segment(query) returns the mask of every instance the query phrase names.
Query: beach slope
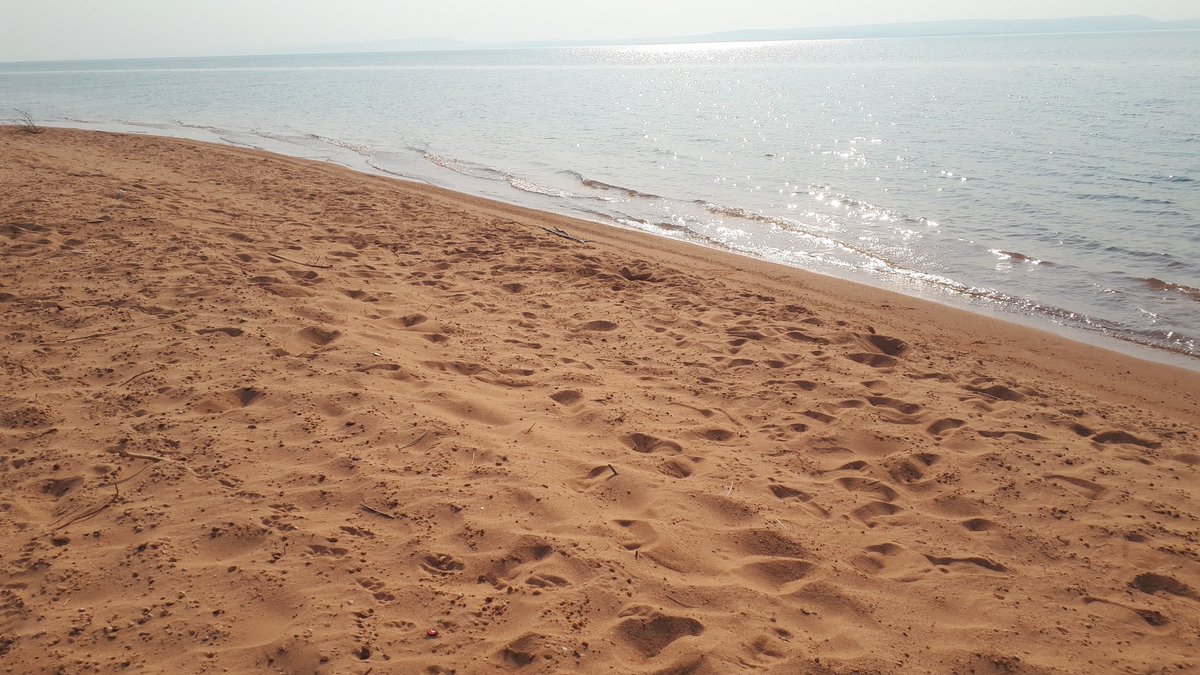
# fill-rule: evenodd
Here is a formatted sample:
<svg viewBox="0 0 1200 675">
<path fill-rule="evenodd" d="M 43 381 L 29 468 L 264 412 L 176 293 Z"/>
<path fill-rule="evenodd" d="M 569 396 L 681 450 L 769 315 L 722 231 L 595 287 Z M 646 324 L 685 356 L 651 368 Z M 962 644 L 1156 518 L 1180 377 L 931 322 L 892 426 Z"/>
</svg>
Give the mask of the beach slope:
<svg viewBox="0 0 1200 675">
<path fill-rule="evenodd" d="M 1188 672 L 1200 669 L 1200 377 L 922 301 L 679 243 L 267 153 L 158 138 L 51 129 L 40 135 L 0 127 L 0 559 L 0 670 L 7 672 L 206 672 L 1033 673 Z"/>
</svg>

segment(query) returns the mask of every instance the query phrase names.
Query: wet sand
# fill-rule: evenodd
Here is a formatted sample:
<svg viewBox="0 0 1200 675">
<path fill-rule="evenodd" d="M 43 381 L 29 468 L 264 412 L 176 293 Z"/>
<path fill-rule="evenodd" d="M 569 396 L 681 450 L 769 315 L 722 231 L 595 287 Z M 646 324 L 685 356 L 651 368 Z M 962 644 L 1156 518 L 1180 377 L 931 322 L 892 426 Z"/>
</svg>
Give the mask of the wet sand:
<svg viewBox="0 0 1200 675">
<path fill-rule="evenodd" d="M 54 129 L 35 135 L 0 127 L 0 354 L 0 669 L 6 672 L 199 672 L 1030 673 L 1187 672 L 1200 669 L 1199 376 L 943 306 L 710 250 L 307 161 L 179 140 Z"/>
</svg>

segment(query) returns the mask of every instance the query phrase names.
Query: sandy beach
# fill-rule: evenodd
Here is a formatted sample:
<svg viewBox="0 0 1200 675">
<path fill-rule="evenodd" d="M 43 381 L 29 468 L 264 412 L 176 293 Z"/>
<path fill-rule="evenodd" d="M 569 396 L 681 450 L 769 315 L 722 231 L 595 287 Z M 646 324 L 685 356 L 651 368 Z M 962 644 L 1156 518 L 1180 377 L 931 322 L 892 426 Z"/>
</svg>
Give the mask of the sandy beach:
<svg viewBox="0 0 1200 675">
<path fill-rule="evenodd" d="M 1176 673 L 1200 671 L 1200 376 L 927 302 L 724 253 L 307 161 L 180 140 L 55 129 L 36 135 L 0 126 L 0 439 L 0 668 L 3 672 L 562 673 Z"/>
</svg>

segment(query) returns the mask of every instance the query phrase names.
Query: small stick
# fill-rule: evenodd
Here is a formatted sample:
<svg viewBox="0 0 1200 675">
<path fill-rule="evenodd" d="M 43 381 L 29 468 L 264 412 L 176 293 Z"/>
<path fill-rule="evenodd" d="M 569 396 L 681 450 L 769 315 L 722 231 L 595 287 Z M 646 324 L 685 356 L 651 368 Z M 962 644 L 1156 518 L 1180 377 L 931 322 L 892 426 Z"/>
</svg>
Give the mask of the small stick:
<svg viewBox="0 0 1200 675">
<path fill-rule="evenodd" d="M 151 466 L 148 464 L 144 466 L 136 472 L 126 478 L 114 481 L 113 485 L 118 485 L 130 481 L 138 476 Z"/>
<path fill-rule="evenodd" d="M 413 446 L 417 444 L 421 441 L 430 433 L 426 431 L 416 438 L 416 439 L 401 447 L 397 450 L 403 450 Z"/>
<path fill-rule="evenodd" d="M 666 598 L 677 604 L 682 607 L 690 609 L 695 607 L 694 606 L 688 605 L 676 599 L 670 595 L 665 595 Z"/>
<path fill-rule="evenodd" d="M 73 518 L 60 525 L 56 526 L 55 530 L 61 529 L 94 516 L 106 509 L 116 502 L 120 496 L 118 483 L 113 482 L 114 491 L 114 495 L 109 501 L 91 510 Z"/>
<path fill-rule="evenodd" d="M 55 342 L 44 343 L 50 345 L 57 345 L 96 338 L 131 332 L 144 330 L 155 327 L 176 324 L 180 323 L 188 319 L 182 318 L 174 320 L 124 329 L 117 330 L 70 338 Z"/>
<path fill-rule="evenodd" d="M 607 464 L 608 467 L 614 476 L 618 475 L 618 472 L 612 464 Z"/>
<path fill-rule="evenodd" d="M 728 498 L 731 494 L 733 489 L 734 484 L 731 482 L 726 495 Z"/>
<path fill-rule="evenodd" d="M 559 237 L 578 243 L 586 245 L 590 242 L 581 238 L 576 237 L 557 227 L 552 229 L 544 226 L 538 226 L 546 232 L 555 236 Z"/>
<path fill-rule="evenodd" d="M 368 512 L 385 518 L 391 520 L 395 520 L 396 516 L 385 512 L 370 506 L 360 501 L 360 507 Z"/>
<path fill-rule="evenodd" d="M 154 372 L 154 367 L 145 371 L 139 373 L 129 378 L 120 384 L 119 386 L 124 386 L 128 384 L 134 380 L 144 375 Z"/>
<path fill-rule="evenodd" d="M 308 267 L 323 269 L 331 269 L 333 265 L 326 265 L 306 263 L 288 258 L 269 251 L 268 255 L 288 262 Z"/>
</svg>

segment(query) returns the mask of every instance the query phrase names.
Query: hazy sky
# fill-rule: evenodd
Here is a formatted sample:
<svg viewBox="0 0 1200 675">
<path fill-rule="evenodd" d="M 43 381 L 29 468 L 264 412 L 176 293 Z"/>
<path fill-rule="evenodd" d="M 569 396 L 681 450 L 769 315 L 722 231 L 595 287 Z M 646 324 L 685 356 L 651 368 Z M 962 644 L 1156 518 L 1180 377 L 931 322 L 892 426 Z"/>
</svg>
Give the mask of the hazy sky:
<svg viewBox="0 0 1200 675">
<path fill-rule="evenodd" d="M 447 37 L 473 42 L 642 37 L 695 34 L 747 28 L 783 28 L 952 19 L 1023 18 L 1140 14 L 1159 19 L 1200 18 L 1197 0 L 1010 0 L 986 3 L 976 0 L 923 0 L 919 3 L 896 0 L 741 0 L 422 0 L 418 2 L 391 0 L 0 0 L 0 60 L 14 60 L 254 53 L 322 44 L 420 37 Z"/>
</svg>

